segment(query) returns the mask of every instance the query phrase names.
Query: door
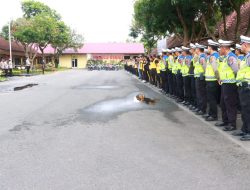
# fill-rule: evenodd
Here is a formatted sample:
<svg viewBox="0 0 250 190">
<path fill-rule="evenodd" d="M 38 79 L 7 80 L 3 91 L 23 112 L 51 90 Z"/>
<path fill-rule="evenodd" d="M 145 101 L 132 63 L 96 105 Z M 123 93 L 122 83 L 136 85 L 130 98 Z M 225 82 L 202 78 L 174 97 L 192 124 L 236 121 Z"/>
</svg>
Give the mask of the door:
<svg viewBox="0 0 250 190">
<path fill-rule="evenodd" d="M 78 60 L 76 59 L 72 59 L 72 68 L 77 68 L 78 66 Z"/>
</svg>

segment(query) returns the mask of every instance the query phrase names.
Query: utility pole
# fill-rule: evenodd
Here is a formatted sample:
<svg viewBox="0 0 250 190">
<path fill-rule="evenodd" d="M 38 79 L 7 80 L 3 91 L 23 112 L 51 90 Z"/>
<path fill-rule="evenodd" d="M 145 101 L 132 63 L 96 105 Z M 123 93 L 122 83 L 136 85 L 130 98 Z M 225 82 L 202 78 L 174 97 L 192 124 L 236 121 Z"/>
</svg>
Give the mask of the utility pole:
<svg viewBox="0 0 250 190">
<path fill-rule="evenodd" d="M 10 58 L 13 64 L 12 55 L 12 51 L 11 38 L 11 20 L 10 18 L 9 27 L 9 45 L 10 57 L 9 60 Z"/>
</svg>

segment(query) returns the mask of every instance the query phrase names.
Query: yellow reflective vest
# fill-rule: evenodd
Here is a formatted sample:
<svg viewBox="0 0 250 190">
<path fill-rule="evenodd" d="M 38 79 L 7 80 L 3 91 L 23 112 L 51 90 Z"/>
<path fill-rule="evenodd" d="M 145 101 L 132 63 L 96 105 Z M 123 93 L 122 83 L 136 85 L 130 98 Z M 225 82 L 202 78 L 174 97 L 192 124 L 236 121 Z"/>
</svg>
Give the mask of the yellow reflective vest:
<svg viewBox="0 0 250 190">
<path fill-rule="evenodd" d="M 166 71 L 166 66 L 162 60 L 159 62 L 160 67 L 160 71 Z M 167 60 L 166 59 L 166 61 L 167 61 Z"/>
<path fill-rule="evenodd" d="M 171 55 L 169 56 L 167 62 L 168 60 L 167 64 L 168 62 L 168 68 L 171 72 L 173 67 L 174 61 L 174 57 Z"/>
<path fill-rule="evenodd" d="M 187 64 L 183 63 L 181 70 L 182 76 L 185 77 L 189 75 L 189 68 Z"/>
<path fill-rule="evenodd" d="M 194 76 L 195 78 L 199 78 L 201 75 L 202 74 L 206 73 L 205 72 L 203 67 L 201 63 L 200 64 L 200 60 L 201 58 L 202 54 L 194 64 Z"/>
<path fill-rule="evenodd" d="M 208 81 L 216 81 L 217 80 L 216 77 L 214 70 L 211 63 L 209 62 L 208 62 L 206 67 L 205 76 L 205 80 Z"/>
<path fill-rule="evenodd" d="M 161 69 L 161 65 L 160 62 L 156 64 L 156 68 L 157 74 L 160 74 Z"/>
<path fill-rule="evenodd" d="M 228 57 L 225 57 L 227 58 L 223 58 L 225 59 L 220 63 L 218 71 L 219 73 L 221 84 L 228 83 L 236 83 L 236 78 L 234 72 L 230 66 L 228 65 L 227 60 L 228 62 Z"/>
<path fill-rule="evenodd" d="M 200 77 L 200 75 L 204 73 L 204 70 L 202 65 L 198 62 L 197 61 L 194 65 L 194 77 L 196 78 Z"/>
<path fill-rule="evenodd" d="M 150 62 L 150 69 L 156 69 L 156 64 L 155 63 L 156 59 L 152 62 Z"/>
<path fill-rule="evenodd" d="M 248 82 L 249 85 L 250 83 L 250 68 L 248 65 L 247 67 L 246 58 L 244 58 L 240 63 L 240 68 L 238 72 L 237 73 L 236 82 L 237 80 L 237 85 L 240 86 L 241 86 L 242 82 Z"/>
</svg>

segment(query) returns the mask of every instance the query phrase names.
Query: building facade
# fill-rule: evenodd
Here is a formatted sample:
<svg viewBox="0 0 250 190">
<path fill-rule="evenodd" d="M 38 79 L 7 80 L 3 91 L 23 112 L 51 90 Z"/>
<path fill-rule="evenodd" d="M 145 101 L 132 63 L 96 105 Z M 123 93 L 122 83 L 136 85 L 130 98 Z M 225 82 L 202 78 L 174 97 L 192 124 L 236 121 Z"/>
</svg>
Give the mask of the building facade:
<svg viewBox="0 0 250 190">
<path fill-rule="evenodd" d="M 77 50 L 69 49 L 65 50 L 59 59 L 59 64 L 61 67 L 72 68 L 86 68 L 86 67 L 88 60 L 99 60 L 103 61 L 107 63 L 115 63 L 125 59 L 129 59 L 130 57 L 137 56 L 143 54 L 144 54 L 144 48 L 142 44 L 134 43 L 86 43 L 83 47 Z"/>
<path fill-rule="evenodd" d="M 144 54 L 144 48 L 142 44 L 136 43 L 86 43 L 83 47 L 77 50 L 71 49 L 66 49 L 63 53 L 59 58 L 58 62 L 60 67 L 71 68 L 77 68 L 82 69 L 87 67 L 88 60 L 97 60 L 102 61 L 106 63 L 117 63 L 125 59 L 143 54 Z M 25 54 L 24 49 L 22 45 L 12 41 L 12 58 L 14 67 L 20 67 L 25 66 Z M 0 37 L 0 59 L 10 59 L 9 42 Z M 44 51 L 45 56 L 46 60 L 45 59 L 46 64 L 54 63 L 55 59 L 55 49 L 49 45 Z M 34 68 L 40 68 L 42 61 L 41 53 L 39 50 L 36 57 L 33 62 Z"/>
</svg>

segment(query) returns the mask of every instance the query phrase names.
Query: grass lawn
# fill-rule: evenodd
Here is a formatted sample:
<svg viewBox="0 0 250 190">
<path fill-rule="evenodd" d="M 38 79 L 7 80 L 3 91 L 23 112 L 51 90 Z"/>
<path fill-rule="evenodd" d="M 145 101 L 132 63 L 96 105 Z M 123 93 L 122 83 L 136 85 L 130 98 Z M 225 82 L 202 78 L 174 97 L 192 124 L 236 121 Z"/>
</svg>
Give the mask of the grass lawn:
<svg viewBox="0 0 250 190">
<path fill-rule="evenodd" d="M 7 80 L 5 77 L 0 76 L 0 82 L 3 82 Z"/>
</svg>

